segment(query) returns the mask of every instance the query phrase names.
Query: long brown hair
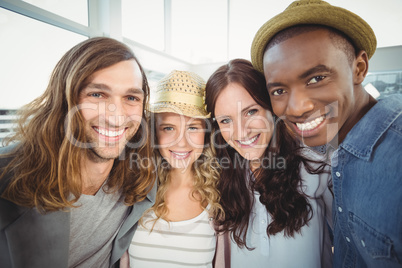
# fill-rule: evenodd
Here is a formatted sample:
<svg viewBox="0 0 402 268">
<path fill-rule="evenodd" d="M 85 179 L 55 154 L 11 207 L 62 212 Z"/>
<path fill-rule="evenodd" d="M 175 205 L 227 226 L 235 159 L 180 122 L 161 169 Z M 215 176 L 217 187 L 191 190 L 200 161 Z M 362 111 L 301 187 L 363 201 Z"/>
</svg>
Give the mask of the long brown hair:
<svg viewBox="0 0 402 268">
<path fill-rule="evenodd" d="M 229 159 L 230 164 L 222 168 L 221 177 L 218 188 L 221 194 L 221 202 L 225 215 L 223 220 L 217 220 L 222 232 L 231 231 L 234 239 L 240 248 L 246 246 L 246 235 L 254 199 L 253 190 L 258 191 L 260 195 L 260 200 L 272 217 L 273 221 L 268 225 L 267 234 L 272 235 L 284 231 L 285 236 L 293 236 L 295 232 L 300 232 L 302 226 L 308 223 L 312 216 L 312 209 L 305 194 L 300 189 L 302 182 L 299 171 L 303 162 L 308 172 L 313 173 L 321 172 L 322 167 L 315 169 L 309 165 L 309 160 L 301 155 L 299 144 L 296 139 L 289 134 L 282 120 L 276 118 L 275 131 L 270 143 L 262 156 L 268 158 L 284 159 L 285 168 L 267 168 L 261 167 L 254 171 L 255 182 L 248 183 L 248 166 L 239 164 L 239 159 L 245 161 L 236 150 L 226 143 L 219 131 L 219 127 L 216 120 L 213 125 L 218 159 Z M 250 95 L 261 107 L 272 112 L 264 76 L 253 68 L 249 61 L 241 59 L 235 59 L 217 69 L 209 79 L 206 85 L 206 98 L 207 110 L 213 118 L 217 99 L 222 91 L 231 83 L 236 83 L 245 88 Z"/>
<path fill-rule="evenodd" d="M 144 94 L 143 108 L 148 103 L 149 95 L 149 86 L 143 69 L 129 47 L 114 39 L 103 37 L 95 37 L 80 43 L 68 51 L 57 64 L 53 71 L 46 91 L 39 97 L 22 108 L 19 112 L 18 128 L 15 135 L 6 142 L 18 142 L 14 151 L 1 157 L 13 157 L 12 161 L 4 168 L 0 178 L 3 179 L 8 174 L 14 175 L 2 197 L 22 206 L 29 207 L 35 207 L 43 212 L 59 210 L 73 205 L 77 201 L 81 194 L 82 185 L 80 164 L 82 158 L 89 152 L 79 144 L 85 140 L 84 125 L 84 120 L 79 112 L 70 113 L 77 108 L 80 91 L 86 86 L 91 75 L 95 72 L 125 60 L 135 60 L 139 65 L 142 75 L 142 87 Z M 151 158 L 151 151 L 149 145 L 146 141 L 149 137 L 148 124 L 141 124 L 137 132 L 128 144 L 137 144 L 136 148 L 126 147 L 120 158 L 115 160 L 107 183 L 108 188 L 112 191 L 121 190 L 125 198 L 125 203 L 131 205 L 145 198 L 154 182 L 153 166 L 145 166 L 134 165 L 130 160 L 131 154 L 136 154 L 137 158 Z M 147 121 L 147 116 L 143 110 L 143 122 Z M 70 193 L 75 197 L 70 199 Z"/>
</svg>

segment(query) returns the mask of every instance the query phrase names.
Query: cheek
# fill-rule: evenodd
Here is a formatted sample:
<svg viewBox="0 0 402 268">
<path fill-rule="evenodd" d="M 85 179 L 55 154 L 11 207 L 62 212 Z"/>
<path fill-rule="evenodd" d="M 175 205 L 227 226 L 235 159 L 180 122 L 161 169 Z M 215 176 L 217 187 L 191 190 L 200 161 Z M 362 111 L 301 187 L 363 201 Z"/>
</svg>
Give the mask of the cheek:
<svg viewBox="0 0 402 268">
<path fill-rule="evenodd" d="M 186 144 L 186 147 L 194 151 L 198 151 L 202 152 L 202 151 L 204 147 L 204 143 L 205 133 L 203 132 L 197 132 L 199 133 L 191 132 L 187 132 L 183 138 L 186 141 L 181 140 L 180 143 L 182 144 Z"/>
<path fill-rule="evenodd" d="M 249 120 L 246 124 L 246 128 L 248 128 L 252 130 L 254 132 L 272 132 L 273 128 L 273 119 L 271 113 L 270 113 L 265 116 L 261 116 L 255 117 Z"/>
<path fill-rule="evenodd" d="M 156 142 L 158 146 L 162 148 L 166 148 L 166 144 L 167 145 L 172 142 L 170 140 L 172 139 L 169 139 L 168 135 L 161 133 L 158 131 L 156 133 L 157 140 Z"/>
<path fill-rule="evenodd" d="M 189 142 L 192 146 L 193 147 L 197 149 L 203 149 L 205 136 L 205 133 L 196 133 L 196 134 L 189 136 L 188 141 L 189 139 Z"/>
<path fill-rule="evenodd" d="M 83 104 L 80 108 L 80 112 L 82 117 L 83 117 L 84 121 L 90 121 L 95 119 L 99 117 L 100 114 L 97 105 L 91 105 L 91 107 L 87 107 L 84 105 Z"/>
<path fill-rule="evenodd" d="M 283 115 L 284 115 L 286 107 L 286 102 L 284 101 L 271 101 L 272 107 L 274 114 L 275 114 L 279 117 Z"/>
<path fill-rule="evenodd" d="M 142 106 L 136 106 L 132 107 L 131 106 L 128 110 L 127 108 L 127 112 L 126 114 L 129 121 L 132 121 L 140 123 L 142 120 L 143 111 Z"/>
<path fill-rule="evenodd" d="M 225 141 L 225 142 L 229 143 L 230 141 L 231 135 L 231 131 L 230 129 L 226 127 L 227 128 L 221 128 L 220 126 L 219 131 L 220 129 L 220 133 Z"/>
</svg>

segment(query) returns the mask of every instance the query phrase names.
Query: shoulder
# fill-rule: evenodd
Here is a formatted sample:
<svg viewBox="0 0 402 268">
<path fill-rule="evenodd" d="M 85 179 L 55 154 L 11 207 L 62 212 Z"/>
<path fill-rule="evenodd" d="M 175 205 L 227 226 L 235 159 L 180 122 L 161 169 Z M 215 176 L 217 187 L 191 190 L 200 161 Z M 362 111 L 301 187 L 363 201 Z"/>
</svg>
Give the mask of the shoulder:
<svg viewBox="0 0 402 268">
<path fill-rule="evenodd" d="M 368 123 L 368 121 L 375 120 L 375 125 L 373 126 L 377 129 L 381 128 L 385 129 L 391 127 L 389 128 L 397 129 L 401 130 L 402 126 L 402 94 L 396 94 L 379 100 L 378 102 L 362 119 L 363 123 Z"/>
<path fill-rule="evenodd" d="M 13 152 L 15 152 L 18 147 L 17 144 L 14 144 L 9 146 L 3 147 L 0 148 L 0 176 L 2 175 L 3 170 L 14 158 Z M 7 186 L 11 177 L 13 177 L 12 176 L 11 172 L 10 174 L 5 174 L 4 177 L 0 177 L 0 188 L 0 193 L 2 193 Z"/>
<path fill-rule="evenodd" d="M 7 146 L 1 147 L 0 148 L 0 156 L 7 155 L 12 153 L 16 151 L 18 148 L 20 144 L 18 143 L 14 143 L 12 144 Z"/>
<path fill-rule="evenodd" d="M 376 147 L 385 145 L 388 141 L 399 142 L 402 137 L 402 94 L 396 94 L 383 99 L 380 99 L 377 104 L 373 106 L 359 122 L 354 126 L 340 146 L 351 153 L 360 158 L 368 159 Z M 389 135 L 391 131 L 397 135 Z"/>
</svg>

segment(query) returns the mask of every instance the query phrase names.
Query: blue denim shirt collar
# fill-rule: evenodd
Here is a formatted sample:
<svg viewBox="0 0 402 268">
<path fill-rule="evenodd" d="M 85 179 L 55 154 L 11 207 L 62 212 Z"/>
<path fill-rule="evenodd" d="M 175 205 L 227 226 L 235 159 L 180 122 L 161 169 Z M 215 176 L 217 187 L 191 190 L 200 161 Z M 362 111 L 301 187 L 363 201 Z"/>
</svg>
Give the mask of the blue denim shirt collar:
<svg viewBox="0 0 402 268">
<path fill-rule="evenodd" d="M 381 99 L 380 99 L 352 129 L 348 134 L 345 139 L 339 146 L 355 156 L 366 161 L 369 161 L 372 153 L 375 146 L 382 136 L 402 112 L 402 108 L 400 104 L 402 100 L 402 95 L 396 95 Z"/>
</svg>

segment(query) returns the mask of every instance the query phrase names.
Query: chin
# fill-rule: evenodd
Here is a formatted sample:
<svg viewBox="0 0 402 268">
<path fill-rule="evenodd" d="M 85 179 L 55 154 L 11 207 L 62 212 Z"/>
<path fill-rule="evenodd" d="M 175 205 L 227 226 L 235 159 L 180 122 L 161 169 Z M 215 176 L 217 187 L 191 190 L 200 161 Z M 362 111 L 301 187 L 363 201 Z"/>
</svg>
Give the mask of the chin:
<svg viewBox="0 0 402 268">
<path fill-rule="evenodd" d="M 303 143 L 309 147 L 313 147 L 320 146 L 328 144 L 330 140 L 326 139 L 319 139 L 311 140 L 301 139 L 302 143 Z"/>
<path fill-rule="evenodd" d="M 241 154 L 243 158 L 249 161 L 261 159 L 262 158 L 262 154 L 254 153 L 248 153 L 244 154 Z"/>
<path fill-rule="evenodd" d="M 99 158 L 106 159 L 117 159 L 122 153 L 125 147 L 126 146 L 115 146 L 117 147 L 112 147 L 106 148 L 108 147 L 98 148 L 94 148 L 94 150 L 96 154 Z"/>
</svg>

